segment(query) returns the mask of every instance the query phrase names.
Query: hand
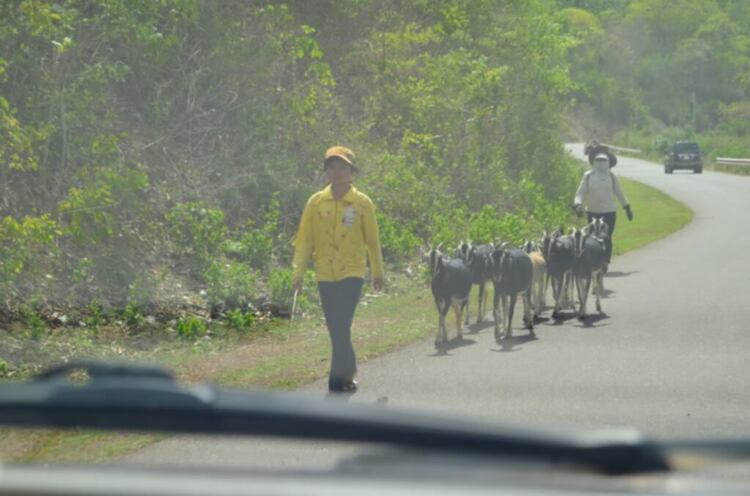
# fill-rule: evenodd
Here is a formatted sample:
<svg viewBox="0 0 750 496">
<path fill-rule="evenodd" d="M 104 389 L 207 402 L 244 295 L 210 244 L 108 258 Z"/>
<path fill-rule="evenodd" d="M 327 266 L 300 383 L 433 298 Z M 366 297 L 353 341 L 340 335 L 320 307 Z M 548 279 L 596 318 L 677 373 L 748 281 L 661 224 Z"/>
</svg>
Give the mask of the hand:
<svg viewBox="0 0 750 496">
<path fill-rule="evenodd" d="M 373 289 L 377 292 L 379 292 L 383 290 L 384 286 L 384 280 L 381 276 L 380 278 L 374 278 L 373 281 Z"/>
<path fill-rule="evenodd" d="M 583 206 L 580 204 L 574 204 L 573 209 L 574 209 L 576 214 L 579 218 L 583 216 L 584 211 L 583 210 Z"/>
<path fill-rule="evenodd" d="M 626 214 L 629 221 L 632 221 L 634 216 L 632 211 L 630 205 L 629 205 L 625 207 Z"/>
<path fill-rule="evenodd" d="M 294 293 L 295 292 L 300 292 L 303 286 L 303 279 L 301 278 L 296 278 L 293 282 L 292 288 Z"/>
</svg>

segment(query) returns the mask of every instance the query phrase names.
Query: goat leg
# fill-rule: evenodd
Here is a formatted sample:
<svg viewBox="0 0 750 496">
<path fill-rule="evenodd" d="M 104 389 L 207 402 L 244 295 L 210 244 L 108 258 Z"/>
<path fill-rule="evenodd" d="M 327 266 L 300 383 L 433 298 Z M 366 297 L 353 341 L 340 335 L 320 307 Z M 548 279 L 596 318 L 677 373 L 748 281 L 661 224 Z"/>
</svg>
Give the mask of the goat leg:
<svg viewBox="0 0 750 496">
<path fill-rule="evenodd" d="M 523 293 L 523 303 L 525 316 L 526 320 L 527 328 L 532 336 L 535 336 L 534 327 L 534 316 L 533 309 L 531 301 L 531 289 Z"/>
<path fill-rule="evenodd" d="M 494 329 L 494 336 L 497 343 L 500 339 L 500 329 L 502 314 L 500 307 L 500 296 L 498 292 L 497 287 L 495 287 L 493 298 L 493 307 Z"/>
<path fill-rule="evenodd" d="M 463 338 L 462 319 L 461 319 L 465 301 L 461 301 L 461 302 L 453 305 L 456 320 L 457 330 L 457 338 L 460 342 Z"/>
<path fill-rule="evenodd" d="M 505 330 L 504 339 L 508 339 L 512 337 L 512 320 L 517 296 L 514 292 L 511 296 L 503 295 L 503 308 L 506 313 L 506 319 L 505 317 L 506 326 Z"/>
<path fill-rule="evenodd" d="M 481 282 L 479 285 L 478 298 L 478 307 L 476 323 L 479 324 L 483 321 L 484 315 L 484 304 L 486 297 L 486 290 L 485 283 Z M 468 317 L 467 320 L 468 323 Z"/>
<path fill-rule="evenodd" d="M 561 279 L 558 277 L 553 277 L 551 281 L 554 303 L 554 308 L 551 316 L 555 319 L 559 317 L 559 313 L 561 309 L 560 299 L 560 295 Z"/>
<path fill-rule="evenodd" d="M 534 317 L 539 316 L 543 313 L 545 307 L 544 298 L 544 293 L 545 289 L 544 282 L 544 277 L 542 280 L 538 281 L 536 290 L 537 290 L 536 298 L 536 302 L 535 313 Z"/>
<path fill-rule="evenodd" d="M 587 304 L 588 294 L 591 284 L 591 276 L 592 275 L 588 274 L 580 278 L 580 287 L 579 291 L 580 305 L 579 320 L 583 321 L 586 317 L 586 308 Z"/>
<path fill-rule="evenodd" d="M 467 300 L 467 306 L 466 311 L 464 324 L 468 326 L 470 322 L 470 311 L 468 307 L 470 302 L 470 301 L 471 289 Z"/>
<path fill-rule="evenodd" d="M 438 304 L 439 316 L 439 326 L 435 343 L 436 348 L 438 348 L 447 341 L 447 332 L 445 323 L 445 319 L 448 311 L 450 307 L 450 301 L 442 301 Z"/>
</svg>

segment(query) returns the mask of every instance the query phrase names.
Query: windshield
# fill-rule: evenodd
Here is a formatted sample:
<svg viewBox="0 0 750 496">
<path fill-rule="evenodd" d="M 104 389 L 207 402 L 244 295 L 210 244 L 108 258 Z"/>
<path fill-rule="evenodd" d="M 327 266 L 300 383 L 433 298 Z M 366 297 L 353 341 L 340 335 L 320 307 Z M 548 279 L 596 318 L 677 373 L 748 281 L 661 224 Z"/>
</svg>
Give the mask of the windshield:
<svg viewBox="0 0 750 496">
<path fill-rule="evenodd" d="M 691 153 L 695 154 L 699 153 L 699 149 L 697 143 L 678 143 L 674 145 L 674 153 Z"/>
<path fill-rule="evenodd" d="M 72 359 L 124 360 L 163 366 L 188 385 L 208 382 L 245 390 L 299 391 L 328 400 L 463 416 L 496 423 L 579 432 L 630 426 L 658 440 L 750 435 L 747 303 L 750 243 L 745 215 L 750 206 L 750 2 L 726 0 L 539 0 L 529 1 L 273 0 L 207 2 L 196 0 L 0 1 L 0 382 L 17 383 Z M 294 458 L 300 465 L 329 466 L 329 452 L 312 441 L 182 439 L 181 435 L 1 429 L 0 459 L 14 462 L 123 461 L 234 465 L 248 453 L 268 453 L 267 466 Z M 344 460 L 361 451 L 348 445 L 335 453 Z M 668 151 L 699 154 L 703 156 L 674 159 Z"/>
</svg>

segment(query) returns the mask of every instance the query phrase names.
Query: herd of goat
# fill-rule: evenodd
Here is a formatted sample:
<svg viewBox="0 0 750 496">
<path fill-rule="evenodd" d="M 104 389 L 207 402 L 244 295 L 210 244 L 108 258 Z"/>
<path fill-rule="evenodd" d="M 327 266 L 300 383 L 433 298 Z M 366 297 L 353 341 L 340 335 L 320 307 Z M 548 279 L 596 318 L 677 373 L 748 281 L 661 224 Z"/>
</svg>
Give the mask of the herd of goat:
<svg viewBox="0 0 750 496">
<path fill-rule="evenodd" d="M 432 291 L 439 314 L 439 325 L 435 346 L 440 347 L 448 341 L 445 319 L 450 307 L 454 309 L 457 325 L 457 338 L 462 339 L 462 317 L 465 311 L 465 325 L 469 323 L 469 296 L 473 286 L 478 285 L 477 323 L 481 323 L 485 314 L 488 295 L 486 286 L 490 281 L 494 286 L 493 309 L 495 341 L 512 337 L 511 325 L 517 297 L 521 296 L 524 309 L 523 323 L 533 337 L 535 318 L 539 316 L 546 306 L 546 289 L 551 284 L 554 301 L 553 318 L 558 318 L 562 309 L 568 307 L 575 308 L 573 297 L 573 284 L 576 288 L 579 302 L 578 319 L 585 320 L 588 295 L 592 290 L 596 298 L 596 310 L 602 313 L 600 299 L 603 288 L 603 278 L 608 263 L 606 245 L 609 228 L 602 219 L 596 219 L 581 229 L 573 228 L 566 234 L 559 230 L 549 234 L 545 232 L 539 242 L 527 241 L 521 248 L 511 247 L 507 242 L 475 245 L 462 241 L 452 255 L 442 251 L 442 244 L 430 250 L 429 255 Z"/>
</svg>

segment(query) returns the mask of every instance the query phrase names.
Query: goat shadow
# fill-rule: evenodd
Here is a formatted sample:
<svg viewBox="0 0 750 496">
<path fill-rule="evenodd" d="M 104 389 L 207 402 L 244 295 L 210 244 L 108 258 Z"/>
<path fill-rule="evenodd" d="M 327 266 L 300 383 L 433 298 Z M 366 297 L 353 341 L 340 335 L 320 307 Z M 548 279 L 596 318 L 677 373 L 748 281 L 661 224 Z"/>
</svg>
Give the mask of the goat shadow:
<svg viewBox="0 0 750 496">
<path fill-rule="evenodd" d="M 613 278 L 626 277 L 640 272 L 638 270 L 635 270 L 626 272 L 620 271 L 609 271 L 603 276 L 606 278 Z"/>
<path fill-rule="evenodd" d="M 606 320 L 610 318 L 607 314 L 603 313 L 599 314 L 591 314 L 587 315 L 583 321 L 580 321 L 572 327 L 581 328 L 599 328 L 608 326 L 609 324 L 594 325 L 603 320 Z"/>
<path fill-rule="evenodd" d="M 350 399 L 355 395 L 357 391 L 341 392 L 336 392 L 330 391 L 325 395 L 325 399 L 331 401 L 337 401 L 343 403 L 349 402 Z"/>
<path fill-rule="evenodd" d="M 469 339 L 465 338 L 460 339 L 456 338 L 450 340 L 446 343 L 441 344 L 435 351 L 433 354 L 427 355 L 430 357 L 453 356 L 448 352 L 456 349 L 474 344 L 476 344 L 476 340 Z"/>
<path fill-rule="evenodd" d="M 468 325 L 467 328 L 469 334 L 479 334 L 481 331 L 493 326 L 494 322 L 492 318 L 485 317 L 483 321 L 479 323 L 473 323 Z"/>
<path fill-rule="evenodd" d="M 492 349 L 493 352 L 504 353 L 512 352 L 521 351 L 521 348 L 515 348 L 515 346 L 538 340 L 538 335 L 528 333 L 524 335 L 516 336 L 515 335 L 511 337 L 506 339 L 502 339 L 500 343 L 496 343 L 501 347 L 498 349 Z"/>
<path fill-rule="evenodd" d="M 559 326 L 564 324 L 568 321 L 576 318 L 578 313 L 574 310 L 569 311 L 561 311 L 555 316 L 550 316 L 548 320 L 549 325 Z"/>
<path fill-rule="evenodd" d="M 546 317 L 539 315 L 535 315 L 533 319 L 535 326 L 536 324 L 545 323 L 549 321 L 552 320 L 551 317 Z"/>
</svg>

